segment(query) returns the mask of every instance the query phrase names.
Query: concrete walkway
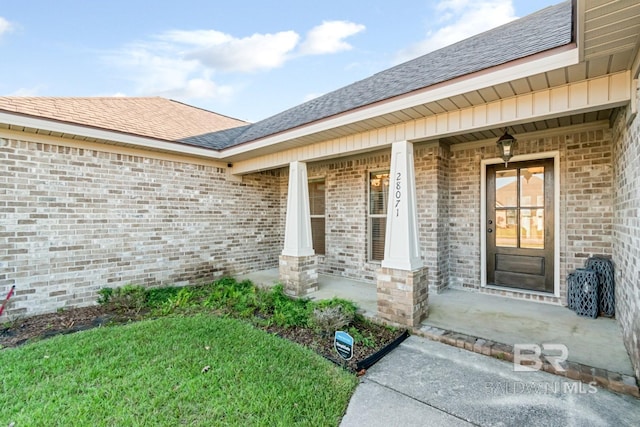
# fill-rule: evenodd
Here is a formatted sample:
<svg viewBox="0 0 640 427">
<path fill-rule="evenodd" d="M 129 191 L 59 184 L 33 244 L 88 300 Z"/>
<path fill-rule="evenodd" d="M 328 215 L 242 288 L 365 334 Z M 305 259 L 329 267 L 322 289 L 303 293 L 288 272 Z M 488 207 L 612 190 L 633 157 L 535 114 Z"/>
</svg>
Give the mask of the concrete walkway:
<svg viewBox="0 0 640 427">
<path fill-rule="evenodd" d="M 599 388 L 543 372 L 514 372 L 512 364 L 418 337 L 412 336 L 371 368 L 362 378 L 350 403 L 340 426 L 472 426 L 640 426 L 640 400 L 627 395 L 621 395 Z"/>
<path fill-rule="evenodd" d="M 517 300 L 473 292 L 449 289 L 437 295 L 430 295 L 429 317 L 422 324 L 491 340 L 509 345 L 527 343 L 543 344 L 548 343 L 563 344 L 567 346 L 570 361 L 627 375 L 634 375 L 630 359 L 623 343 L 621 326 L 614 319 L 602 317 L 594 319 L 579 316 L 565 307 L 523 300 Z"/>
</svg>

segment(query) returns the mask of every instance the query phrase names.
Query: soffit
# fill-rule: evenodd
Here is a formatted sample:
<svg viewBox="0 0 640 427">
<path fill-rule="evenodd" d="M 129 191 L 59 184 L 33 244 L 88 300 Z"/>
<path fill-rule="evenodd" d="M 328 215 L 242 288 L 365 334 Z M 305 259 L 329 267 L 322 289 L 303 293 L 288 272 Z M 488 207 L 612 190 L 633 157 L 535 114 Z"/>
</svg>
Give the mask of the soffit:
<svg viewBox="0 0 640 427">
<path fill-rule="evenodd" d="M 590 79 L 614 74 L 628 68 L 600 67 L 589 67 L 590 60 L 581 64 L 550 72 L 546 72 L 504 83 L 401 109 L 379 116 L 353 122 L 333 128 L 288 139 L 253 150 L 228 156 L 222 151 L 222 158 L 233 162 L 245 160 L 254 157 L 329 140 L 348 137 L 356 134 L 380 129 L 414 120 L 434 117 L 442 113 L 459 111 L 470 107 L 481 106 L 500 100 L 513 99 L 518 96 L 565 86 L 577 82 L 583 82 Z M 533 120 L 529 123 L 510 125 L 514 133 L 523 133 L 553 129 L 563 126 L 594 122 L 609 119 L 612 113 L 612 108 L 604 106 L 598 111 L 583 111 L 567 112 L 564 116 L 543 120 Z M 460 135 L 446 137 L 450 143 L 470 142 L 500 136 L 500 129 L 484 130 L 477 132 L 466 132 Z"/>
<path fill-rule="evenodd" d="M 608 58 L 615 66 L 629 66 L 637 51 L 640 40 L 640 3 L 636 0 L 587 0 L 579 3 L 579 7 L 584 7 L 584 11 L 580 15 L 584 20 L 579 23 L 583 38 L 584 60 Z"/>
<path fill-rule="evenodd" d="M 610 120 L 614 110 L 612 109 L 606 109 L 587 113 L 583 113 L 560 117 L 552 119 L 536 121 L 520 124 L 513 125 L 509 127 L 509 133 L 516 135 L 521 135 L 534 132 L 551 130 L 569 126 L 594 123 L 603 121 Z M 443 139 L 450 144 L 466 143 L 490 139 L 497 139 L 504 133 L 504 129 L 497 128 L 478 132 L 472 132 L 448 137 Z"/>
</svg>

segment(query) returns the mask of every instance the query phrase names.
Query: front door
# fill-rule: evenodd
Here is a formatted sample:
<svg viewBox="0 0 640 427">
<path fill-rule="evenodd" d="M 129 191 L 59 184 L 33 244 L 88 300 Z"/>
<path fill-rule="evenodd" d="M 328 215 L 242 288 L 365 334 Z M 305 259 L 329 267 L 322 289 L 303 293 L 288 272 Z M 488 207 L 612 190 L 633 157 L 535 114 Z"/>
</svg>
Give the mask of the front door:
<svg viewBox="0 0 640 427">
<path fill-rule="evenodd" d="M 487 284 L 536 291 L 554 293 L 554 206 L 553 159 L 511 163 L 506 167 L 502 164 L 487 166 L 487 222 L 486 226 L 487 240 Z"/>
</svg>

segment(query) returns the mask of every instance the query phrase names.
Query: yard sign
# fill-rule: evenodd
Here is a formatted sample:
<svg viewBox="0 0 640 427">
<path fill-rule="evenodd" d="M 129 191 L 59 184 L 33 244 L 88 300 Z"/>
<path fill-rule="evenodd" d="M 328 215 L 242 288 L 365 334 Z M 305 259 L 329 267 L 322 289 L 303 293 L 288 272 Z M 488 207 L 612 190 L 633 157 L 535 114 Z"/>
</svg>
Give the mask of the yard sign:
<svg viewBox="0 0 640 427">
<path fill-rule="evenodd" d="M 334 348 L 340 356 L 341 357 L 346 360 L 350 360 L 353 356 L 353 349 L 354 339 L 347 333 L 343 331 L 335 331 Z"/>
</svg>

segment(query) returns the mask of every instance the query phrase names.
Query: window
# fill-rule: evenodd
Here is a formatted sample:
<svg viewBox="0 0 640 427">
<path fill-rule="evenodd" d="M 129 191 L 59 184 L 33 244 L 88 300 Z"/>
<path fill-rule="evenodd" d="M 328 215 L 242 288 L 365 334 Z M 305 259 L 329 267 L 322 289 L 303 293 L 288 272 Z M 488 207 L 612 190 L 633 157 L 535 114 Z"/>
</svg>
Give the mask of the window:
<svg viewBox="0 0 640 427">
<path fill-rule="evenodd" d="M 369 257 L 371 261 L 382 261 L 384 257 L 387 207 L 389 194 L 389 171 L 384 171 L 380 172 L 371 172 L 369 176 L 369 246 L 370 250 Z"/>
<path fill-rule="evenodd" d="M 316 254 L 325 255 L 325 180 L 313 180 L 308 183 L 309 193 L 310 215 L 311 219 L 312 239 L 313 248 Z"/>
<path fill-rule="evenodd" d="M 544 194 L 544 166 L 508 169 L 496 173 L 496 246 L 503 247 L 537 249 L 544 249 L 544 211 L 545 207 Z"/>
</svg>

